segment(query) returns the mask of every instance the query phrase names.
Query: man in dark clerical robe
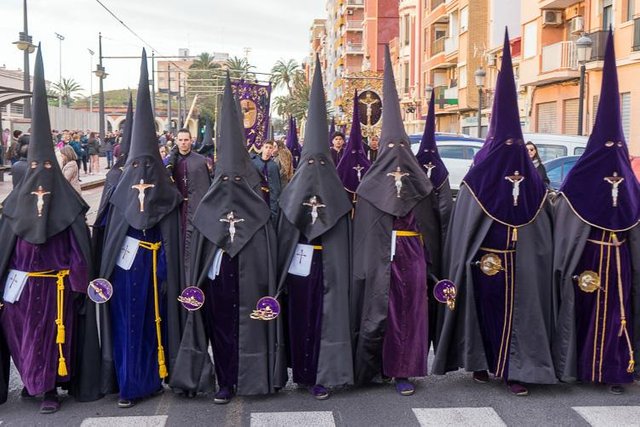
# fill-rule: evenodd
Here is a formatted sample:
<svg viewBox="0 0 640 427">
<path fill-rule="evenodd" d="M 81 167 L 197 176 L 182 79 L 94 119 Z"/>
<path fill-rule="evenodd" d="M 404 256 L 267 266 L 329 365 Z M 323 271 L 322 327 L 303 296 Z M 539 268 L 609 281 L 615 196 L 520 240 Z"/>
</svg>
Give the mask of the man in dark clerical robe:
<svg viewBox="0 0 640 427">
<path fill-rule="evenodd" d="M 624 391 L 622 384 L 632 384 L 640 359 L 640 225 L 640 187 L 632 171 L 621 123 L 620 104 L 613 36 L 609 33 L 605 54 L 602 85 L 595 124 L 585 151 L 564 181 L 555 205 L 554 262 L 554 286 L 560 293 L 559 313 L 554 340 L 553 353 L 559 378 L 563 381 L 576 381 L 608 384 L 612 393 L 619 394 Z"/>
<path fill-rule="evenodd" d="M 297 169 L 299 162 L 302 148 L 299 142 L 297 132 L 297 126 L 296 121 L 294 117 L 290 117 L 289 123 L 289 127 L 286 138 L 286 146 L 291 153 L 292 157 L 292 161 L 294 170 Z"/>
<path fill-rule="evenodd" d="M 182 197 L 182 203 L 180 209 L 181 243 L 182 258 L 185 269 L 185 276 L 188 278 L 191 252 L 191 237 L 193 230 L 193 216 L 202 199 L 208 190 L 211 182 L 209 169 L 206 158 L 202 155 L 192 150 L 193 140 L 190 132 L 187 128 L 178 130 L 176 141 L 176 147 L 172 150 L 167 167 L 178 190 Z"/>
<path fill-rule="evenodd" d="M 353 383 L 352 348 L 349 326 L 349 308 L 348 301 L 351 265 L 350 248 L 350 212 L 352 206 L 345 192 L 340 190 L 342 186 L 327 146 L 326 107 L 319 61 L 317 57 L 312 84 L 307 124 L 300 163 L 291 181 L 284 189 L 280 199 L 280 213 L 278 221 L 278 270 L 280 274 L 278 294 L 285 300 L 288 310 L 286 318 L 288 331 L 290 362 L 293 372 L 293 381 L 301 385 L 308 386 L 312 395 L 319 400 L 329 398 L 329 388 Z"/>
<path fill-rule="evenodd" d="M 39 48 L 35 63 L 31 136 L 27 157 L 29 168 L 18 185 L 3 202 L 3 214 L 0 220 L 0 237 L 4 247 L 0 254 L 0 367 L 0 401 L 6 400 L 9 355 L 13 359 L 24 386 L 22 397 L 43 395 L 40 413 L 54 413 L 61 407 L 56 387 L 63 386 L 79 400 L 94 400 L 100 397 L 97 378 L 91 375 L 100 368 L 95 312 L 86 297 L 88 281 L 92 274 L 90 237 L 85 218 L 88 206 L 66 180 L 57 162 L 52 143 L 41 50 Z"/>
<path fill-rule="evenodd" d="M 129 150 L 132 131 L 133 117 L 133 105 L 131 93 L 129 98 L 124 127 L 115 163 L 106 175 L 102 194 L 95 221 L 92 232 L 92 239 L 94 266 L 95 271 L 99 271 L 100 261 L 103 251 L 104 230 L 106 226 L 110 206 L 109 202 L 114 191 L 119 181 L 126 162 Z"/>
<path fill-rule="evenodd" d="M 177 300 L 182 284 L 183 273 L 180 260 L 180 235 L 179 208 L 182 198 L 167 174 L 158 151 L 148 85 L 146 53 L 143 49 L 140 78 L 129 153 L 121 178 L 110 200 L 109 216 L 106 224 L 100 276 L 109 279 L 113 286 L 113 296 L 109 302 L 101 306 L 101 326 L 103 365 L 102 379 L 104 384 L 115 375 L 120 396 L 118 405 L 125 408 L 133 406 L 137 400 L 153 395 L 162 390 L 162 381 L 167 379 L 175 360 L 181 335 L 181 326 L 185 317 Z"/>
<path fill-rule="evenodd" d="M 361 127 L 358 104 L 358 95 L 356 90 L 354 97 L 354 103 L 352 123 L 348 142 L 344 150 L 344 154 L 340 160 L 336 169 L 339 177 L 353 204 L 356 205 L 356 191 L 365 174 L 369 169 L 371 165 L 365 154 L 362 140 Z"/>
<path fill-rule="evenodd" d="M 436 215 L 441 229 L 441 242 L 445 242 L 453 205 L 453 198 L 450 186 L 448 171 L 438 152 L 435 136 L 435 96 L 432 92 L 424 131 L 416 157 L 427 177 L 432 184 L 437 206 Z M 443 272 L 441 265 L 434 265 L 431 272 L 429 283 L 429 338 L 435 347 L 444 315 L 444 305 L 439 304 L 433 293 L 436 282 L 432 279 L 440 279 Z"/>
<path fill-rule="evenodd" d="M 330 151 L 331 157 L 336 167 L 339 164 L 340 160 L 344 154 L 345 150 L 344 151 L 345 141 L 345 136 L 342 132 L 336 131 L 331 134 L 332 136 Z"/>
<path fill-rule="evenodd" d="M 435 212 L 437 208 L 431 183 L 427 179 L 411 150 L 411 144 L 403 126 L 388 47 L 385 51 L 385 60 L 383 108 L 384 112 L 381 135 L 382 148 L 379 156 L 366 174 L 357 190 L 358 201 L 355 209 L 354 224 L 354 253 L 352 302 L 354 335 L 356 339 L 355 364 L 355 379 L 357 384 L 366 384 L 379 375 L 395 378 L 397 392 L 403 395 L 412 395 L 416 389 L 408 378 L 427 376 L 428 332 L 428 310 L 427 277 L 433 261 L 439 259 L 441 234 Z"/>
<path fill-rule="evenodd" d="M 272 213 L 272 219 L 274 223 L 277 219 L 279 208 L 278 202 L 282 189 L 282 185 L 280 177 L 280 171 L 278 165 L 273 158 L 273 153 L 277 147 L 274 140 L 266 140 L 262 145 L 260 152 L 252 156 L 251 160 L 261 177 L 261 190 L 263 199 L 270 208 Z"/>
<path fill-rule="evenodd" d="M 252 164 L 244 143 L 243 131 L 238 122 L 238 112 L 234 104 L 230 81 L 226 79 L 221 118 L 221 135 L 218 145 L 218 163 L 214 183 L 199 207 L 194 218 L 194 238 L 193 267 L 190 283 L 196 284 L 204 292 L 205 300 L 201 310 L 189 312 L 171 385 L 192 394 L 213 389 L 213 365 L 219 386 L 214 398 L 215 403 L 224 404 L 229 402 L 234 394 L 245 395 L 266 394 L 275 392 L 275 382 L 286 383 L 286 369 L 276 373 L 276 321 L 251 318 L 258 301 L 263 297 L 276 295 L 276 239 L 269 208 L 260 197 L 260 176 Z M 214 362 L 212 366 L 208 350 L 209 342 L 212 348 Z"/>
<path fill-rule="evenodd" d="M 487 383 L 489 371 L 506 382 L 509 390 L 516 395 L 528 395 L 528 390 L 522 383 L 552 384 L 556 382 L 551 353 L 551 330 L 553 326 L 555 301 L 551 284 L 552 238 L 551 214 L 545 187 L 527 153 L 522 136 L 508 34 L 505 34 L 501 71 L 497 80 L 495 98 L 495 128 L 492 139 L 485 141 L 486 157 L 474 165 L 464 178 L 452 216 L 444 254 L 448 278 L 458 287 L 454 310 L 446 310 L 443 326 L 437 345 L 433 372 L 440 375 L 460 367 L 473 372 L 475 382 Z"/>
</svg>

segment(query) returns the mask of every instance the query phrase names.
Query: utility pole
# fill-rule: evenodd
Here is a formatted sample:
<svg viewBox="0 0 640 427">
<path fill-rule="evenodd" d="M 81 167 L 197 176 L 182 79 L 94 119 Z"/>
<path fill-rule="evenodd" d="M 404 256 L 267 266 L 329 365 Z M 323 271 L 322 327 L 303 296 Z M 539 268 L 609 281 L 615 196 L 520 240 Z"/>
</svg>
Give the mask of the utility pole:
<svg viewBox="0 0 640 427">
<path fill-rule="evenodd" d="M 96 73 L 97 77 L 99 77 L 99 121 L 100 119 L 99 128 L 100 140 L 103 141 L 105 140 L 105 105 L 104 92 L 103 81 L 107 74 L 103 66 L 102 61 L 103 57 L 102 52 L 102 37 L 100 32 L 99 34 L 99 64 L 97 68 Z"/>
<path fill-rule="evenodd" d="M 62 107 L 62 41 L 66 39 L 65 38 L 64 36 L 56 32 L 53 34 L 55 34 L 59 41 L 59 82 L 58 95 L 59 107 Z"/>
<path fill-rule="evenodd" d="M 92 49 L 87 49 L 90 55 L 90 96 L 89 100 L 90 108 L 90 113 L 94 112 L 93 111 L 93 62 L 93 57 L 95 53 Z"/>
<path fill-rule="evenodd" d="M 168 128 L 169 132 L 171 132 L 173 127 L 172 124 L 172 119 L 171 98 L 171 65 L 172 64 L 168 63 L 168 86 L 167 90 L 168 100 L 167 112 L 168 120 Z"/>
<path fill-rule="evenodd" d="M 155 119 L 156 113 L 156 108 L 155 110 L 156 104 L 155 83 L 155 51 L 152 51 L 152 55 L 151 56 L 152 62 L 151 66 L 152 74 L 151 84 L 152 88 L 152 109 Z"/>
</svg>

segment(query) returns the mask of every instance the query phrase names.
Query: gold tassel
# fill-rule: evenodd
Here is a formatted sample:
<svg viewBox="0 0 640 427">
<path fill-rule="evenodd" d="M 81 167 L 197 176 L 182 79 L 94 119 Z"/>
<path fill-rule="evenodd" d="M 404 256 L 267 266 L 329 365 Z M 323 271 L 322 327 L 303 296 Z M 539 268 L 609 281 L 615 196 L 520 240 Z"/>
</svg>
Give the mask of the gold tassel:
<svg viewBox="0 0 640 427">
<path fill-rule="evenodd" d="M 65 358 L 64 357 L 60 357 L 59 359 L 58 370 L 58 375 L 62 377 L 64 377 L 68 375 L 68 372 Z"/>
<path fill-rule="evenodd" d="M 635 362 L 633 358 L 633 353 L 631 356 L 631 360 L 630 358 L 629 363 L 627 370 L 628 373 L 633 373 L 635 369 Z"/>
<path fill-rule="evenodd" d="M 518 240 L 518 229 L 514 227 L 512 231 L 512 238 L 511 240 L 515 242 Z"/>
<path fill-rule="evenodd" d="M 158 351 L 159 374 L 159 375 L 161 379 L 167 378 L 168 374 L 168 373 L 166 365 L 164 351 L 163 346 L 158 346 Z"/>
<path fill-rule="evenodd" d="M 62 323 L 58 323 L 56 341 L 57 344 L 63 344 L 66 342 L 66 338 L 65 327 Z"/>
</svg>

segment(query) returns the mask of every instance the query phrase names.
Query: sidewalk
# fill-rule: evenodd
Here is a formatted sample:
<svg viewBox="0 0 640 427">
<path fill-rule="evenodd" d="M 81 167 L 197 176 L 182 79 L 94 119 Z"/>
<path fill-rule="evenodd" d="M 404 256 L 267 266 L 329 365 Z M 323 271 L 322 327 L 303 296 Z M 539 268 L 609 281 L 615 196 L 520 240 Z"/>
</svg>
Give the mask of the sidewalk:
<svg viewBox="0 0 640 427">
<path fill-rule="evenodd" d="M 100 157 L 100 169 L 95 175 L 86 175 L 82 170 L 80 173 L 81 187 L 83 191 L 104 185 L 105 177 L 109 169 L 105 169 L 107 163 L 106 161 L 106 157 Z M 1 211 L 1 203 L 8 195 L 12 189 L 12 178 L 10 173 L 5 173 L 4 182 L 0 182 L 0 213 Z"/>
</svg>

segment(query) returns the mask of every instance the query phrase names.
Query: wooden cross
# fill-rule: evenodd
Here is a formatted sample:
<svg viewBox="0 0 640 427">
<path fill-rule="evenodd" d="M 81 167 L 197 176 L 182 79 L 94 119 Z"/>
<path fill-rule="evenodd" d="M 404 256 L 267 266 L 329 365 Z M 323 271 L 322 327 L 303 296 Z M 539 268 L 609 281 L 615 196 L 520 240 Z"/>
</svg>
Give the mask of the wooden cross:
<svg viewBox="0 0 640 427">
<path fill-rule="evenodd" d="M 44 191 L 42 186 L 38 186 L 38 187 L 37 191 L 33 191 L 29 194 L 35 195 L 37 197 L 37 201 L 36 206 L 37 204 L 38 217 L 41 217 L 44 205 L 44 196 L 47 195 L 51 194 L 50 192 Z"/>
<path fill-rule="evenodd" d="M 612 185 L 612 189 L 611 191 L 613 207 L 617 207 L 617 204 L 619 191 L 618 187 L 624 180 L 624 178 L 619 176 L 617 172 L 613 172 L 613 176 L 603 178 L 605 179 L 603 180 Z"/>
<path fill-rule="evenodd" d="M 311 224 L 313 225 L 317 219 L 318 217 L 318 209 L 321 208 L 326 208 L 326 205 L 319 203 L 317 199 L 317 196 L 312 196 L 309 200 L 308 202 L 304 202 L 302 206 L 306 206 L 311 207 L 311 211 L 310 213 L 312 220 Z"/>
<path fill-rule="evenodd" d="M 140 184 L 132 185 L 131 188 L 137 190 L 138 192 L 138 197 L 140 208 L 140 212 L 144 212 L 144 208 L 145 192 L 148 188 L 152 188 L 156 186 L 153 184 L 145 184 L 144 179 L 141 179 L 139 183 Z"/>
</svg>

